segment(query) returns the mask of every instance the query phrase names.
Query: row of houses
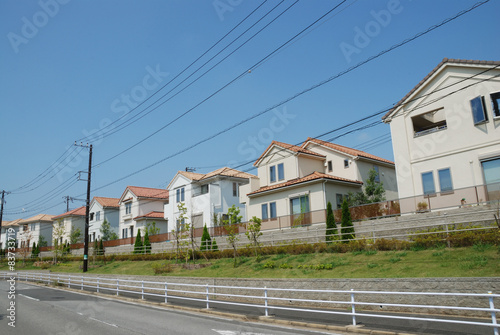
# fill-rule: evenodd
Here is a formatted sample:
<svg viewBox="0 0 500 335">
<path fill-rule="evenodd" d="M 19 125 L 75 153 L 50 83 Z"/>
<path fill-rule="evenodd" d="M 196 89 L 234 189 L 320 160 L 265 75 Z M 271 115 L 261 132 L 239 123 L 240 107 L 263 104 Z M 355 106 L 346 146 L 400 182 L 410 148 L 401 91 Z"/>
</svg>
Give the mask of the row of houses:
<svg viewBox="0 0 500 335">
<path fill-rule="evenodd" d="M 297 145 L 273 141 L 255 162 L 256 175 L 226 167 L 204 174 L 186 171 L 178 171 L 165 189 L 127 186 L 120 198 L 94 197 L 90 205 L 90 242 L 100 238 L 102 223 L 106 220 L 119 238 L 134 237 L 150 223 L 154 222 L 160 233 L 167 233 L 185 222 L 179 204 L 183 204 L 187 218 L 195 228 L 214 227 L 220 224 L 228 210 L 233 205 L 239 208 L 244 221 L 256 216 L 271 224 L 279 217 L 291 222 L 305 214 L 324 212 L 328 202 L 338 209 L 347 194 L 360 191 L 368 178 L 370 169 L 378 172 L 376 182 L 383 183 L 387 199 L 399 199 L 399 206 L 409 206 L 408 213 L 423 199 L 429 204 L 439 198 L 441 208 L 465 202 L 464 190 L 476 190 L 466 199 L 470 203 L 500 199 L 500 62 L 444 59 L 396 105 L 383 118 L 383 122 L 390 123 L 395 162 L 358 150 L 315 138 L 309 138 Z M 36 240 L 41 234 L 49 244 L 53 243 L 52 227 L 57 221 L 65 225 L 67 235 L 73 226 L 84 230 L 85 207 L 81 207 L 56 216 L 41 214 L 29 219 L 4 223 L 4 227 L 19 227 L 17 239 L 20 245 Z M 5 243 L 4 228 L 2 228 L 2 247 Z M 66 234 L 60 241 L 70 239 Z"/>
</svg>

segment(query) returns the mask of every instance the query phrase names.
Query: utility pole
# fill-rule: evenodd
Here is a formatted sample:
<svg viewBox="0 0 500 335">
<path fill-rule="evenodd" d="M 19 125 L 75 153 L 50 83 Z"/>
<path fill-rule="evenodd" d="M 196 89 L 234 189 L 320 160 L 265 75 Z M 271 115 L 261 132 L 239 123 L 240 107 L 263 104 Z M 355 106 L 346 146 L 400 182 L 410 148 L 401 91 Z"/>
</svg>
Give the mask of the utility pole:
<svg viewBox="0 0 500 335">
<path fill-rule="evenodd" d="M 92 150 L 93 146 L 91 144 L 89 147 L 89 158 L 88 173 L 87 186 L 86 209 L 85 225 L 84 234 L 84 251 L 83 268 L 83 272 L 87 272 L 88 264 L 88 260 L 89 238 L 89 220 L 90 200 L 91 178 L 92 156 Z M 88 147 L 88 145 L 78 145 L 75 141 L 75 145 L 83 147 Z"/>
<path fill-rule="evenodd" d="M 2 190 L 1 202 L 0 215 L 0 234 L 1 232 L 3 216 L 4 202 L 5 192 L 6 194 L 5 190 Z"/>
<path fill-rule="evenodd" d="M 65 201 L 67 206 L 67 212 L 69 212 L 69 203 L 70 201 L 73 202 L 73 198 L 69 196 L 65 196 L 62 198 L 66 200 Z"/>
</svg>

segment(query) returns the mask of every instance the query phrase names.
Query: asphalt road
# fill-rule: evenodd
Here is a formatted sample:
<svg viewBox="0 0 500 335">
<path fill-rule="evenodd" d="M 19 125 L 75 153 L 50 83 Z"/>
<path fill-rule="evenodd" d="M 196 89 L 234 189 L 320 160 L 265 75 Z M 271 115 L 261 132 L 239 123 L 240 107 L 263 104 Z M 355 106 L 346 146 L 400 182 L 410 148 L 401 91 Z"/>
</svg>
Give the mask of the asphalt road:
<svg viewBox="0 0 500 335">
<path fill-rule="evenodd" d="M 7 282 L 2 280 L 0 284 L 0 334 L 53 334 L 60 335 L 64 334 L 73 335 L 104 334 L 108 335 L 121 334 L 154 334 L 183 335 L 187 334 L 212 335 L 277 335 L 298 334 L 311 335 L 319 332 L 298 330 L 282 327 L 278 327 L 206 316 L 185 312 L 178 312 L 107 299 L 50 288 L 31 285 L 19 282 L 16 285 L 15 299 L 9 299 L 9 291 L 10 287 Z M 15 301 L 15 327 L 8 326 L 11 322 L 9 308 L 11 301 Z"/>
</svg>

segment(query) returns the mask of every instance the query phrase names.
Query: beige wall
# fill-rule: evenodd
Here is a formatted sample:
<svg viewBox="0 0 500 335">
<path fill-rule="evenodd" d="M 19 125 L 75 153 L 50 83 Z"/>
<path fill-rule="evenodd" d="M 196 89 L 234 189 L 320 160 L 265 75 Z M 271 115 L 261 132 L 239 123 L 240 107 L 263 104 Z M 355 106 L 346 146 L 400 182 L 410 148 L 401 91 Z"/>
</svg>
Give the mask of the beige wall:
<svg viewBox="0 0 500 335">
<path fill-rule="evenodd" d="M 293 179 L 298 177 L 298 173 L 297 160 L 296 156 L 289 151 L 274 147 L 268 154 L 260 163 L 258 167 L 258 174 L 260 181 L 260 187 L 276 184 L 280 183 L 287 180 Z M 285 176 L 284 180 L 278 180 L 277 173 L 276 169 L 276 182 L 270 184 L 269 171 L 270 166 L 277 165 L 281 163 L 285 164 L 284 165 L 284 172 Z"/>
</svg>

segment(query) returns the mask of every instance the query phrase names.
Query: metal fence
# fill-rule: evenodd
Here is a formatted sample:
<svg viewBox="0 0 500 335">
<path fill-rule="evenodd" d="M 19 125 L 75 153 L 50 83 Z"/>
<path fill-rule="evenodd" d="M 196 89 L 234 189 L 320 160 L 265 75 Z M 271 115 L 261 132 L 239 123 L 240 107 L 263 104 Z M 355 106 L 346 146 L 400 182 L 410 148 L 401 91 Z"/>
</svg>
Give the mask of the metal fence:
<svg viewBox="0 0 500 335">
<path fill-rule="evenodd" d="M 352 325 L 356 326 L 359 318 L 368 317 L 443 323 L 449 323 L 490 327 L 495 335 L 499 335 L 496 313 L 500 311 L 494 307 L 494 298 L 500 298 L 500 294 L 449 293 L 429 292 L 392 292 L 353 290 L 320 290 L 261 287 L 206 285 L 137 280 L 80 276 L 47 273 L 12 273 L 4 272 L 0 274 L 5 280 L 13 276 L 20 280 L 39 282 L 104 293 L 120 295 L 125 293 L 137 295 L 144 299 L 148 296 L 153 297 L 159 297 L 167 304 L 172 298 L 202 302 L 208 310 L 215 303 L 220 304 L 255 307 L 262 311 L 262 315 L 269 316 L 270 309 L 314 313 L 343 315 L 351 317 Z M 363 307 L 376 306 L 382 305 L 422 314 L 430 310 L 441 311 L 442 314 L 463 310 L 480 312 L 485 317 L 490 317 L 481 321 L 475 321 L 446 318 L 436 318 L 431 315 L 425 317 L 421 316 L 376 314 L 362 311 Z M 376 300 L 379 296 L 394 297 L 394 301 L 401 301 L 400 297 L 417 296 L 450 297 L 456 305 L 409 304 L 391 302 L 381 302 Z M 470 298 L 481 301 L 483 306 L 468 306 L 463 302 Z M 298 294 L 304 295 L 312 294 L 308 299 L 298 298 Z M 351 311 L 334 310 L 340 306 L 347 308 Z M 370 301 L 362 301 L 368 297 L 376 297 Z M 306 306 L 316 306 L 310 309 Z"/>
</svg>

